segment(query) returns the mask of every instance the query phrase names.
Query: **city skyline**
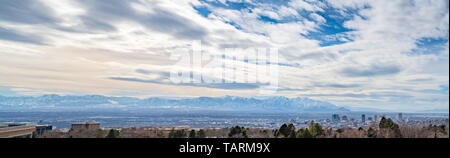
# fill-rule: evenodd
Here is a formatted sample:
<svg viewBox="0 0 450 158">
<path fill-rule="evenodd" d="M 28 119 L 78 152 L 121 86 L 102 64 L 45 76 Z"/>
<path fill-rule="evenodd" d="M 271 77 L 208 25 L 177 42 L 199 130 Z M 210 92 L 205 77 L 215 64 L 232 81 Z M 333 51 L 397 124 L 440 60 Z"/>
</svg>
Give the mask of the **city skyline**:
<svg viewBox="0 0 450 158">
<path fill-rule="evenodd" d="M 98 1 L 48 0 L 23 0 L 19 1 L 2 1 L 0 7 L 0 76 L 0 96 L 41 96 L 47 94 L 70 95 L 96 95 L 145 98 L 150 97 L 211 97 L 234 96 L 245 97 L 268 96 L 282 96 L 290 98 L 304 97 L 327 102 L 344 107 L 386 109 L 396 111 L 414 111 L 442 109 L 448 113 L 449 101 L 449 2 L 445 0 L 358 1 L 320 0 L 261 1 L 257 0 L 188 0 L 184 1 L 142 0 L 123 1 L 119 0 Z M 191 48 L 193 41 L 200 41 L 205 54 L 227 54 L 226 48 L 278 48 L 279 60 L 274 66 L 278 69 L 278 92 L 271 94 L 261 94 L 259 88 L 265 84 L 231 83 L 222 85 L 198 84 L 175 84 L 169 81 L 170 70 L 176 62 L 169 54 L 178 48 Z M 186 70 L 191 73 L 199 70 Z"/>
</svg>

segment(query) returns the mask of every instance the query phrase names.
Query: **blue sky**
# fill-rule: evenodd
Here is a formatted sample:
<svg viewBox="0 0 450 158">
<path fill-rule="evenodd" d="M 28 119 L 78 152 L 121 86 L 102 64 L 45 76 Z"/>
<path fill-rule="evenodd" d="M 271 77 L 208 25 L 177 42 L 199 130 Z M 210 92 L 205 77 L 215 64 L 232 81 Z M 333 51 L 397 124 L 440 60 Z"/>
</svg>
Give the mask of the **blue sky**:
<svg viewBox="0 0 450 158">
<path fill-rule="evenodd" d="M 449 105 L 449 40 L 449 0 L 400 0 L 396 1 L 382 0 L 373 1 L 365 0 L 265 0 L 186 0 L 182 1 L 152 0 L 110 0 L 106 1 L 78 0 L 30 0 L 14 1 L 2 0 L 0 9 L 0 95 L 7 96 L 39 95 L 48 94 L 73 95 L 95 94 L 115 96 L 130 96 L 141 97 L 158 96 L 181 97 L 216 96 L 261 96 L 258 89 L 262 84 L 241 83 L 223 84 L 176 84 L 168 82 L 169 72 L 176 61 L 170 59 L 170 52 L 177 48 L 189 48 L 193 40 L 200 40 L 205 54 L 224 53 L 226 47 L 247 48 L 271 47 L 279 49 L 280 61 L 276 65 L 279 70 L 279 91 L 272 96 L 305 97 L 330 102 L 340 106 L 375 108 L 394 110 L 419 110 L 448 109 Z"/>
<path fill-rule="evenodd" d="M 359 8 L 354 9 L 350 8 L 344 11 L 349 15 L 343 17 L 339 12 L 340 10 L 329 5 L 323 4 L 323 11 L 305 11 L 307 10 L 297 11 L 300 16 L 287 16 L 280 19 L 274 19 L 267 15 L 262 14 L 258 15 L 258 20 L 267 23 L 272 23 L 276 24 L 283 23 L 290 23 L 304 20 L 315 21 L 314 17 L 309 15 L 314 14 L 324 19 L 324 22 L 319 25 L 318 26 L 317 30 L 306 33 L 301 35 L 307 38 L 316 40 L 320 41 L 320 46 L 328 46 L 337 44 L 341 44 L 353 40 L 345 37 L 337 38 L 326 38 L 337 34 L 341 35 L 352 31 L 353 30 L 342 26 L 346 20 L 351 20 L 353 16 L 348 16 L 351 15 L 358 15 Z M 243 1 L 232 2 L 226 1 L 227 2 L 211 1 L 204 0 L 200 2 L 202 2 L 212 6 L 231 10 L 235 10 L 240 11 L 244 10 L 252 13 L 254 9 L 258 9 L 259 4 L 254 4 Z M 193 7 L 201 16 L 207 17 L 213 12 L 207 7 L 201 6 L 203 7 Z M 263 2 L 263 4 L 269 4 L 274 6 L 271 8 L 276 10 L 276 8 L 281 5 L 288 5 L 289 1 L 278 1 L 255 1 L 258 2 Z M 239 26 L 232 23 L 237 29 L 241 29 Z M 321 3 L 326 3 L 326 1 L 317 1 Z M 360 9 L 369 8 L 366 6 Z M 315 4 L 314 2 L 310 2 L 311 4 Z"/>
</svg>

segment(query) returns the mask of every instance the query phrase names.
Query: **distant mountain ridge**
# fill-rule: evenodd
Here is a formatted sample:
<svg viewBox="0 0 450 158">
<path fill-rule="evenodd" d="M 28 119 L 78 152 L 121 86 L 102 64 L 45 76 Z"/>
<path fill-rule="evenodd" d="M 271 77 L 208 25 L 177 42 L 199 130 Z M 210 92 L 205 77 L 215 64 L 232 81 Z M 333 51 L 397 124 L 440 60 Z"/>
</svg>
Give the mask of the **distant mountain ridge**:
<svg viewBox="0 0 450 158">
<path fill-rule="evenodd" d="M 344 112 L 349 110 L 343 107 L 339 107 L 331 103 L 299 97 L 297 98 L 275 97 L 263 97 L 259 98 L 255 97 L 238 97 L 234 96 L 186 98 L 175 99 L 156 97 L 141 99 L 130 97 L 110 97 L 99 95 L 73 96 L 42 95 L 44 96 L 34 97 L 27 96 L 21 97 L 8 97 L 0 96 L 0 109 L 21 109 L 60 108 L 73 109 L 106 108 L 184 108 L 189 109 L 212 110 L 263 111 L 297 112 Z"/>
</svg>

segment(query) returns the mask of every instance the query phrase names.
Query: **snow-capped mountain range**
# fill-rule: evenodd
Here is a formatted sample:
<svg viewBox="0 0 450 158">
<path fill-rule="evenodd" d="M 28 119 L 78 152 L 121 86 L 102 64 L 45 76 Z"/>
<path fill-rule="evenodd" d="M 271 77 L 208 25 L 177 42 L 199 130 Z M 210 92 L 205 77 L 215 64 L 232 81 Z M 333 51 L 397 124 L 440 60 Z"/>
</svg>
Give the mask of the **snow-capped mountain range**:
<svg viewBox="0 0 450 158">
<path fill-rule="evenodd" d="M 331 103 L 299 97 L 297 98 L 275 97 L 237 97 L 233 96 L 217 97 L 180 98 L 176 99 L 170 98 L 154 97 L 143 99 L 128 97 L 110 97 L 98 95 L 74 96 L 44 95 L 37 97 L 26 96 L 22 97 L 8 97 L 0 96 L 0 111 L 3 109 L 50 109 L 78 109 L 101 108 L 125 108 L 129 109 L 136 108 L 164 108 L 168 109 L 172 108 L 183 109 L 216 110 L 258 111 L 302 112 L 339 112 L 350 111 L 343 107 L 339 107 Z"/>
</svg>

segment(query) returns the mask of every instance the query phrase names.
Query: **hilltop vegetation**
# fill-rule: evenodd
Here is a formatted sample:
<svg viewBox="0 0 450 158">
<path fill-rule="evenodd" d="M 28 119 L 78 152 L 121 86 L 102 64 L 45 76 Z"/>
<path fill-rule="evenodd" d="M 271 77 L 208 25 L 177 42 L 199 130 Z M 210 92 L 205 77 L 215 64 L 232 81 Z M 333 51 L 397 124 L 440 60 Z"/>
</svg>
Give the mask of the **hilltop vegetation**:
<svg viewBox="0 0 450 158">
<path fill-rule="evenodd" d="M 378 126 L 362 128 L 339 128 L 335 129 L 327 127 L 323 127 L 318 123 L 311 121 L 307 128 L 301 128 L 297 129 L 293 124 L 284 124 L 278 129 L 271 130 L 267 129 L 247 128 L 239 126 L 235 126 L 230 128 L 216 129 L 212 128 L 198 129 L 177 129 L 173 128 L 169 129 L 149 128 L 135 128 L 113 129 L 83 130 L 71 130 L 67 132 L 55 131 L 38 136 L 35 137 L 40 138 L 449 138 L 449 125 L 407 126 L 408 125 L 401 126 L 395 123 L 390 119 L 382 118 Z"/>
</svg>

